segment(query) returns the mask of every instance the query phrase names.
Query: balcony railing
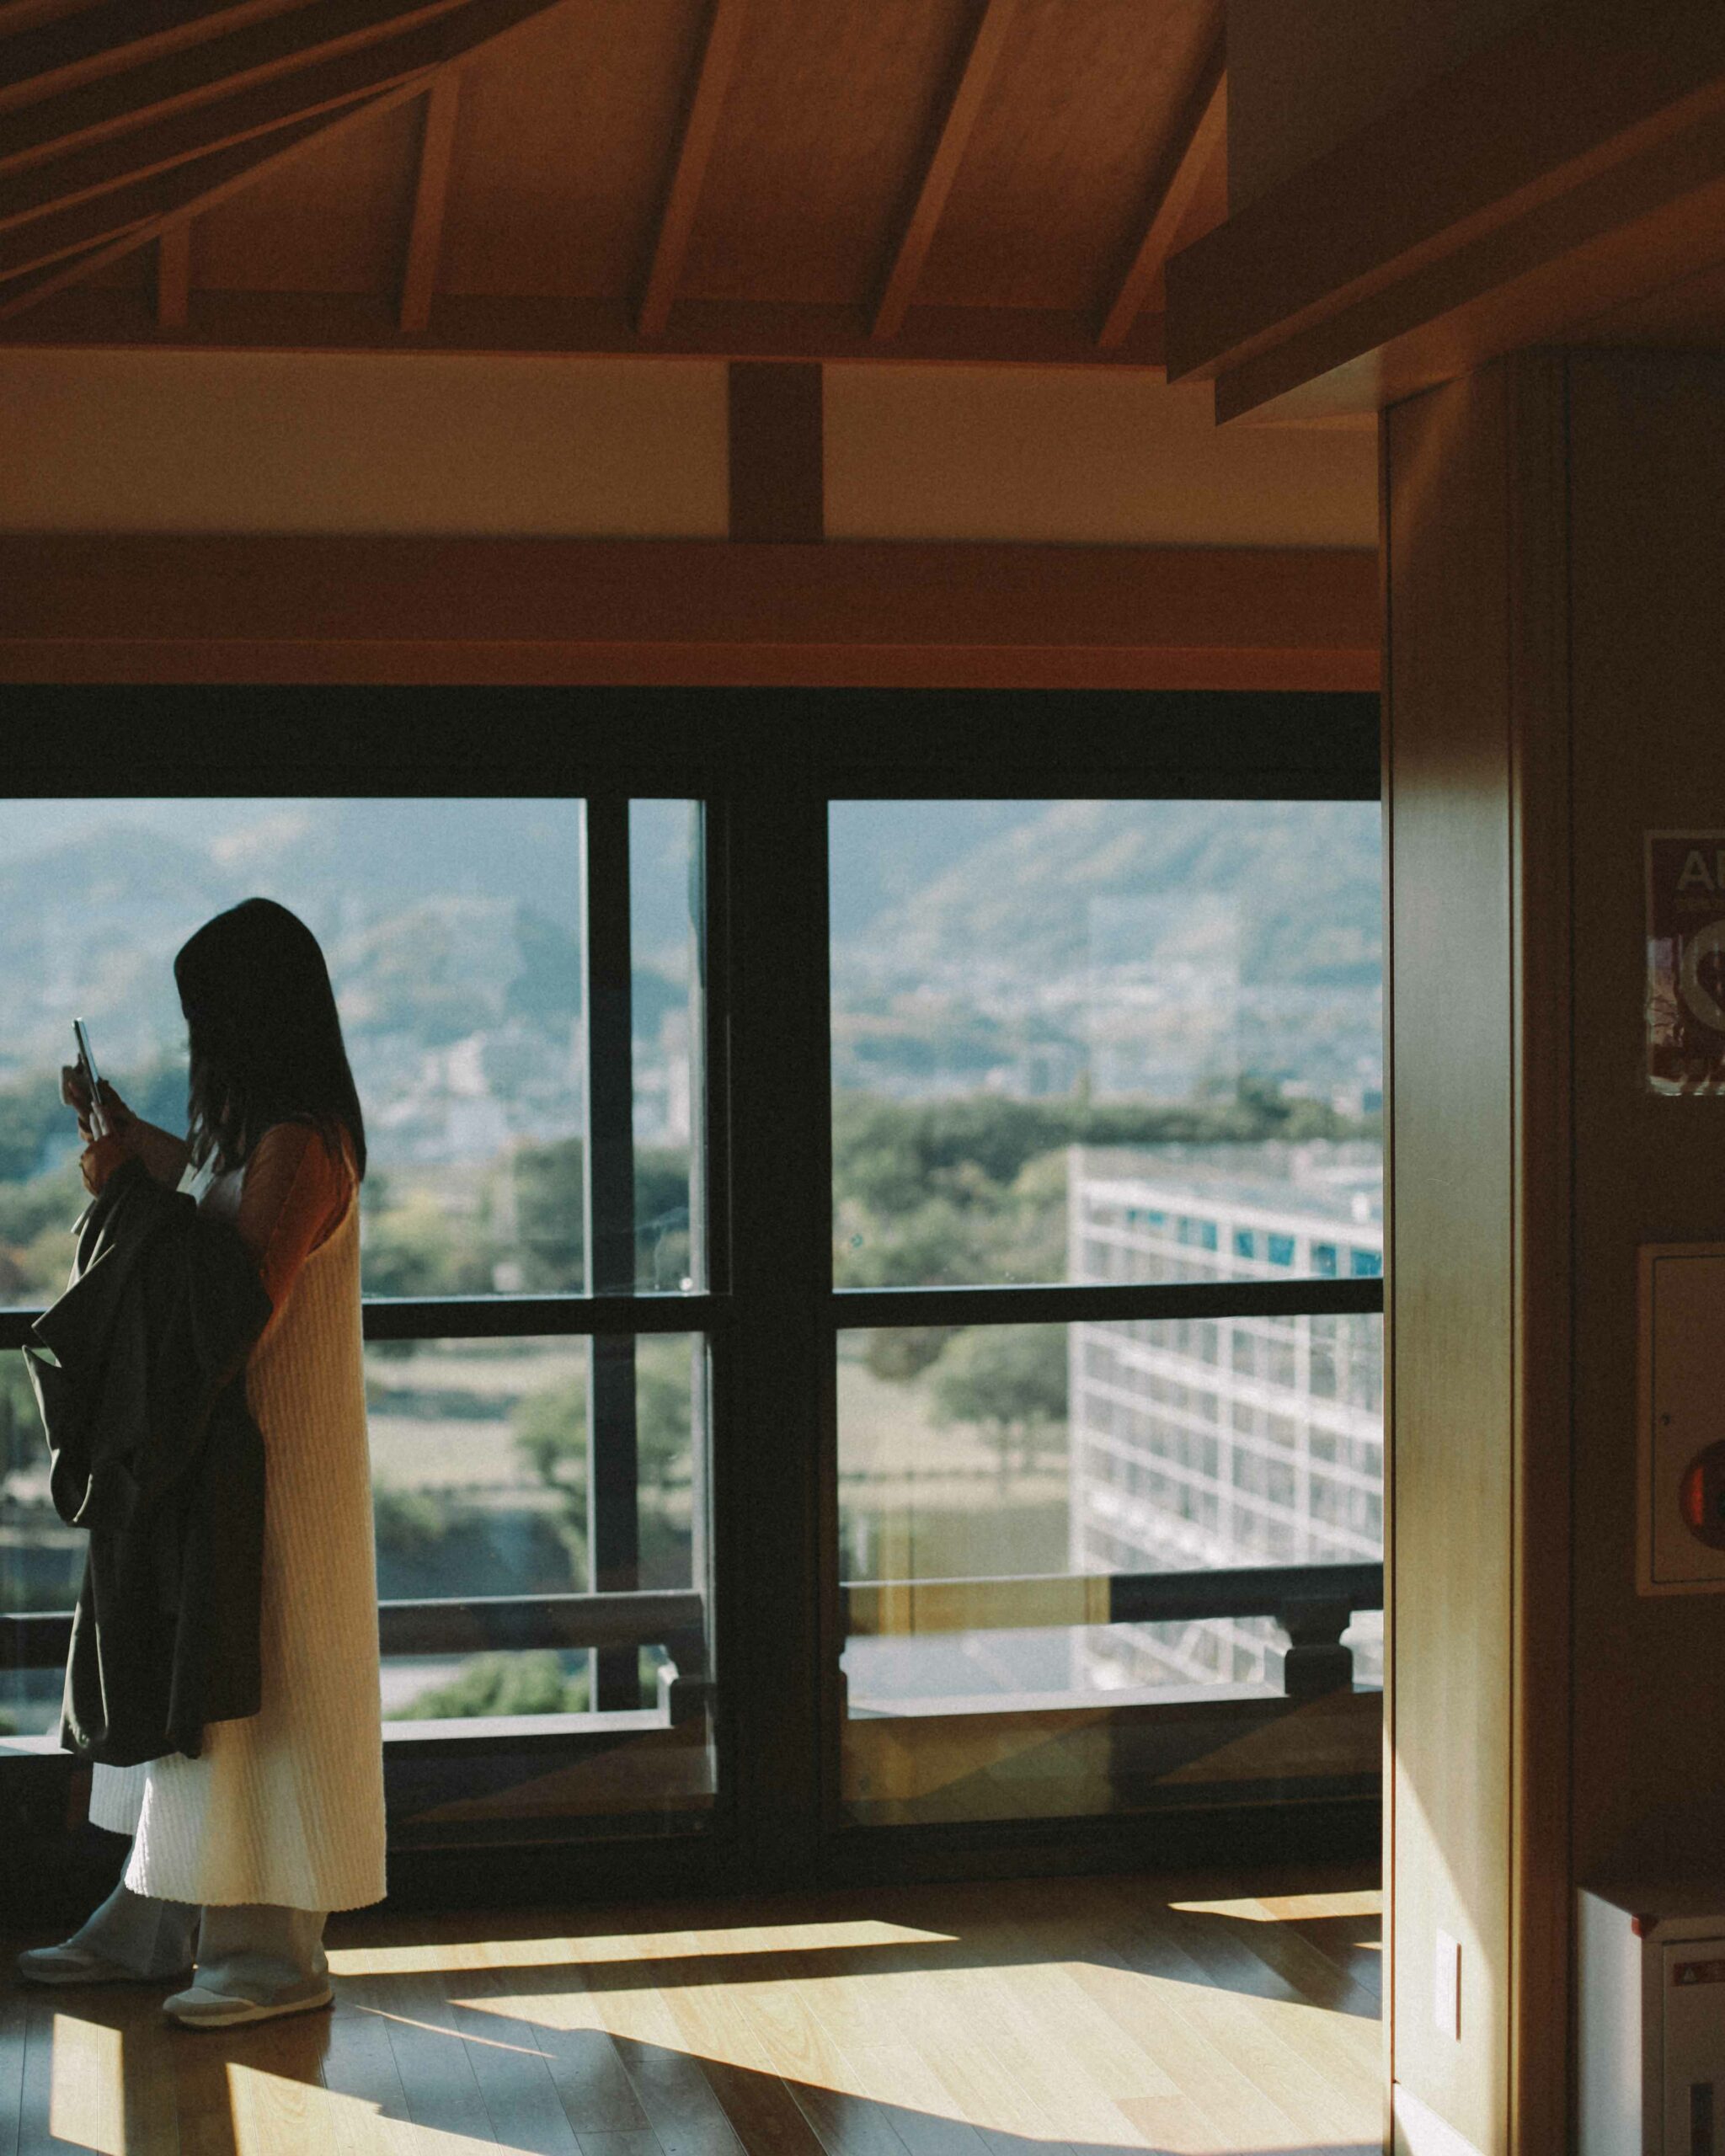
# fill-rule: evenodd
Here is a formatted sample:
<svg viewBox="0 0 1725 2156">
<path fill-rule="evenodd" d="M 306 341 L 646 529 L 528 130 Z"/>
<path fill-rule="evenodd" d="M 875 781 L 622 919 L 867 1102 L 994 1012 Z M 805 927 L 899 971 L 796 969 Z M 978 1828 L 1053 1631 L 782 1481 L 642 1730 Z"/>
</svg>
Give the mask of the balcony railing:
<svg viewBox="0 0 1725 2156">
<path fill-rule="evenodd" d="M 1354 1614 L 1383 1608 L 1382 1563 L 1360 1562 L 1103 1575 L 1048 1575 L 847 1584 L 844 1589 L 846 1634 L 852 1637 L 1268 1617 L 1288 1633 L 1290 1646 L 1279 1652 L 1283 1689 L 1290 1697 L 1306 1698 L 1347 1686 L 1353 1679 L 1353 1653 L 1342 1641 Z"/>
<path fill-rule="evenodd" d="M 1347 1687 L 1353 1679 L 1352 1652 L 1342 1641 L 1354 1614 L 1383 1608 L 1383 1566 L 1361 1562 L 1163 1572 L 849 1582 L 841 1588 L 845 1634 L 857 1637 L 1265 1617 L 1279 1623 L 1290 1639 L 1279 1657 L 1284 1694 L 1301 1700 Z M 659 1703 L 673 1725 L 686 1724 L 706 1712 L 710 1699 L 704 1597 L 692 1590 L 382 1601 L 379 1606 L 380 1650 L 386 1658 L 539 1650 L 664 1649 Z M 0 1614 L 0 1671 L 45 1669 L 63 1664 L 70 1647 L 72 1615 L 59 1612 Z"/>
</svg>

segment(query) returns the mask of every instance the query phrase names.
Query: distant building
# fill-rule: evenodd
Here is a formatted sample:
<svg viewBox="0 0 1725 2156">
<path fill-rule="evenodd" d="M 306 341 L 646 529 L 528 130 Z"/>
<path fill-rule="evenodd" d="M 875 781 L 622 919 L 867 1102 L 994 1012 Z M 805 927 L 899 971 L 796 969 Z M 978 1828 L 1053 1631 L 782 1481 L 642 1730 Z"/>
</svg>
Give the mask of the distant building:
<svg viewBox="0 0 1725 2156">
<path fill-rule="evenodd" d="M 1381 1321 L 1374 1315 L 1075 1324 L 1070 1329 L 1071 1566 L 1081 1574 L 1379 1559 L 1382 1551 L 1383 1388 Z M 1375 1277 L 1382 1272 L 1382 1165 L 1367 1148 L 1333 1146 L 1212 1149 L 1185 1156 L 1076 1146 L 1070 1154 L 1068 1278 L 1076 1283 L 1210 1282 Z M 1081 1636 L 1087 1684 L 1256 1682 L 1266 1677 L 1265 1653 L 1282 1636 L 1268 1620 L 1102 1629 Z M 1375 1678 L 1380 1655 L 1374 1640 L 1357 1639 L 1356 1672 Z"/>
</svg>

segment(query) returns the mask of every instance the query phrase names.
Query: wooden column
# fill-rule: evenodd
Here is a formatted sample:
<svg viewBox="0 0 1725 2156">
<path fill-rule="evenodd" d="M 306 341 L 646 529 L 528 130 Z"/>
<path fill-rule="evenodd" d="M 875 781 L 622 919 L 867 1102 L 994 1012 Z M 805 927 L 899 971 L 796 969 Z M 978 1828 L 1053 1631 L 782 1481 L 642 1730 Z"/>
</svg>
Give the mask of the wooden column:
<svg viewBox="0 0 1725 2156">
<path fill-rule="evenodd" d="M 1642 836 L 1648 828 L 1725 828 L 1725 614 L 1716 600 L 1725 562 L 1725 360 L 1579 351 L 1519 355 L 1391 408 L 1383 425 L 1392 1205 L 1388 1292 L 1391 1428 L 1388 2049 L 1397 2097 L 1394 2145 L 1414 2156 L 1546 2156 L 1571 2145 L 1571 1910 L 1575 1885 L 1635 1862 L 1706 1868 L 1725 1820 L 1725 1754 L 1712 1703 L 1725 1660 L 1725 1598 L 1642 1601 L 1634 1593 L 1636 1244 L 1725 1236 L 1725 1127 L 1717 1102 L 1653 1098 L 1642 1083 Z M 1460 2035 L 1437 2025 L 1434 1967 L 1440 1933 L 1461 1947 Z"/>
<path fill-rule="evenodd" d="M 732 362 L 729 367 L 729 537 L 734 541 L 797 543 L 824 539 L 823 369 L 817 363 Z"/>
</svg>

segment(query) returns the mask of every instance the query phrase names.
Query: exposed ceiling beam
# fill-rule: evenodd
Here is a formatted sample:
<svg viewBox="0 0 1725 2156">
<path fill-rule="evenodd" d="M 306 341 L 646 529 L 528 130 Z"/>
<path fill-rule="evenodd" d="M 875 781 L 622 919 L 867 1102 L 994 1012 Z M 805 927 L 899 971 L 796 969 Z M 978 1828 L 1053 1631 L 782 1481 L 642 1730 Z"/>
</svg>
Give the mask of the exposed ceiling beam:
<svg viewBox="0 0 1725 2156">
<path fill-rule="evenodd" d="M 134 67 L 278 13 L 293 0 L 106 0 L 104 3 L 69 13 L 8 34 L 0 17 L 0 110 L 55 93 L 122 69 Z"/>
<path fill-rule="evenodd" d="M 441 60 L 442 25 L 436 25 L 256 86 L 235 97 L 199 104 L 35 165 L 24 172 L 0 177 L 0 230 L 87 200 L 345 104 L 412 77 L 423 77 Z"/>
<path fill-rule="evenodd" d="M 1519 348 L 1585 341 L 1599 316 L 1711 270 L 1725 227 L 1725 9 L 1715 0 L 1550 0 L 1491 43 L 1274 187 L 1169 263 L 1168 304 L 1178 375 L 1215 379 L 1219 420 L 1277 403 L 1279 416 L 1372 412 Z"/>
<path fill-rule="evenodd" d="M 670 319 L 708 163 L 715 144 L 721 111 L 732 77 L 746 18 L 747 0 L 713 0 L 704 40 L 687 101 L 636 319 L 637 334 L 647 341 L 663 337 Z"/>
<path fill-rule="evenodd" d="M 1145 314 L 1122 344 L 1104 353 L 1096 344 L 1092 316 L 1074 311 L 918 306 L 889 348 L 871 339 L 863 312 L 848 306 L 684 301 L 662 339 L 641 339 L 629 304 L 622 300 L 493 297 L 441 292 L 432 296 L 428 329 L 410 338 L 401 331 L 394 296 L 199 290 L 195 319 L 184 333 L 162 334 L 140 294 L 118 287 L 88 285 L 56 291 L 0 326 L 0 346 L 274 350 L 317 352 L 418 350 L 457 353 L 808 360 L 1086 367 L 1158 372 L 1162 360 L 1161 317 Z"/>
<path fill-rule="evenodd" d="M 403 331 L 423 332 L 428 326 L 441 250 L 442 234 L 460 92 L 460 72 L 451 67 L 436 75 L 426 99 L 419 152 L 414 196 L 399 299 L 398 320 Z"/>
<path fill-rule="evenodd" d="M 165 228 L 158 241 L 156 297 L 156 318 L 158 327 L 165 330 L 184 329 L 189 321 L 191 259 L 191 224 L 189 221 Z"/>
<path fill-rule="evenodd" d="M 716 541 L 120 536 L 0 536 L 0 680 L 628 682 L 1112 688 L 1370 690 L 1379 675 L 1378 573 L 1373 552 L 895 542 L 749 545 Z"/>
<path fill-rule="evenodd" d="M 974 35 L 934 137 L 915 200 L 905 220 L 884 281 L 871 328 L 876 339 L 894 337 L 901 327 L 986 92 L 1019 4 L 1019 0 L 985 0 Z"/>
<path fill-rule="evenodd" d="M 258 141 L 244 143 L 52 215 L 0 238 L 0 320 L 156 237 L 170 225 L 193 216 L 244 187 L 312 142 L 363 121 L 419 93 L 416 81 L 336 115 L 300 120 Z M 49 271 L 39 282 L 35 272 Z"/>
<path fill-rule="evenodd" d="M 1183 104 L 1156 179 L 1148 225 L 1109 305 L 1097 339 L 1105 350 L 1120 344 L 1144 306 L 1166 262 L 1187 211 L 1210 162 L 1223 140 L 1226 126 L 1225 43 L 1219 35 L 1209 49 Z"/>
<path fill-rule="evenodd" d="M 29 103 L 7 122 L 0 162 L 8 166 L 63 152 L 79 142 L 136 126 L 208 99 L 228 98 L 257 83 L 357 50 L 398 32 L 460 13 L 465 0 L 315 0 L 241 29 Z M 547 3 L 516 9 L 517 17 Z"/>
<path fill-rule="evenodd" d="M 266 84 L 219 106 L 230 117 L 249 115 L 254 131 L 236 139 L 230 127 L 213 131 L 218 147 L 163 166 L 160 156 L 169 149 L 168 121 L 102 147 L 110 184 L 97 194 L 86 184 L 82 197 L 68 206 L 55 206 L 0 238 L 0 318 L 11 314 L 158 235 L 167 226 L 206 210 L 317 139 L 371 118 L 423 90 L 438 68 L 542 13 L 558 0 L 460 0 L 416 29 Z M 129 177 L 124 165 L 127 144 L 142 136 L 153 136 L 156 163 L 142 179 Z M 172 125 L 195 133 L 203 120 L 200 111 L 181 112 Z M 309 112 L 295 113 L 296 93 L 324 100 Z M 267 132 L 261 130 L 267 111 L 277 116 Z M 182 135 L 177 147 L 190 152 L 190 139 Z M 57 274 L 40 274 L 58 262 Z"/>
</svg>

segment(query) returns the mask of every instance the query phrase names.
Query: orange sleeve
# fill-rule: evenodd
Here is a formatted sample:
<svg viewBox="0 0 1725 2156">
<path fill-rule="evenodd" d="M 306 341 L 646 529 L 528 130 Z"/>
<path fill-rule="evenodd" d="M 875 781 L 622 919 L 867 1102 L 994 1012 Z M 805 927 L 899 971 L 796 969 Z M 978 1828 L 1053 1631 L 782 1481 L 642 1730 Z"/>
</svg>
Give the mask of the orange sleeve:
<svg viewBox="0 0 1725 2156">
<path fill-rule="evenodd" d="M 339 1225 L 351 1200 L 355 1180 L 345 1161 L 332 1155 L 320 1135 L 307 1126 L 286 1123 L 274 1125 L 263 1134 L 247 1163 L 235 1225 L 243 1241 L 254 1259 L 273 1307 L 278 1312 L 307 1256 Z"/>
</svg>

